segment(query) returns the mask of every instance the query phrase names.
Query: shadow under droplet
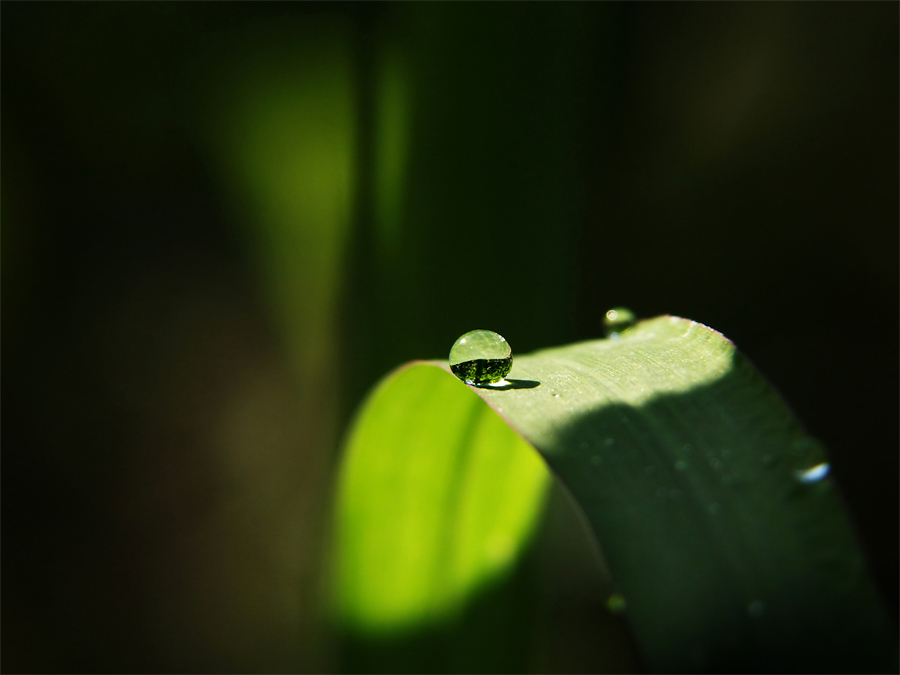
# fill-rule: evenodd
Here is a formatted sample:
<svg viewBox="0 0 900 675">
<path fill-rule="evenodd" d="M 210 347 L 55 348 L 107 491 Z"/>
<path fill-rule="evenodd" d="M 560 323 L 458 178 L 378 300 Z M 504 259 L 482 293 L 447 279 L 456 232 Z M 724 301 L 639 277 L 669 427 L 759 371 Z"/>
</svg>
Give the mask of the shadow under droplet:
<svg viewBox="0 0 900 675">
<path fill-rule="evenodd" d="M 524 389 L 530 389 L 540 386 L 540 382 L 532 380 L 511 379 L 511 378 L 506 380 L 504 384 L 488 385 L 481 387 L 483 388 L 497 390 Z"/>
</svg>

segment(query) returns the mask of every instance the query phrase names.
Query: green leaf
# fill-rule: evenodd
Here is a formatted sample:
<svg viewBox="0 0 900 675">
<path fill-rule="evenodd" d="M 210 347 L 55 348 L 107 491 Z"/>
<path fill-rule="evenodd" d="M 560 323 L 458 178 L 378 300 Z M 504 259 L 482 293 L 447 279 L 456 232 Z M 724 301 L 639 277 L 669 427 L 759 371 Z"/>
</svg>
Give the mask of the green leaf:
<svg viewBox="0 0 900 675">
<path fill-rule="evenodd" d="M 580 343 L 516 358 L 508 386 L 494 389 L 469 387 L 452 376 L 445 364 L 418 362 L 398 370 L 383 381 L 362 408 L 346 447 L 337 508 L 337 591 L 339 616 L 350 630 L 382 634 L 453 615 L 484 585 L 508 571 L 535 531 L 548 476 L 524 437 L 572 494 L 597 536 L 641 652 L 652 669 L 674 671 L 896 671 L 896 641 L 866 570 L 820 445 L 807 436 L 788 408 L 726 338 L 705 326 L 671 316 L 639 323 L 615 339 Z"/>
<path fill-rule="evenodd" d="M 453 376 L 431 365 L 422 363 L 398 370 L 377 389 L 367 403 L 350 437 L 341 477 L 338 517 L 339 604 L 343 619 L 353 627 L 364 632 L 397 632 L 425 620 L 441 620 L 459 609 L 470 594 L 506 570 L 524 542 L 533 533 L 550 476 L 537 454 L 484 403 Z"/>
</svg>

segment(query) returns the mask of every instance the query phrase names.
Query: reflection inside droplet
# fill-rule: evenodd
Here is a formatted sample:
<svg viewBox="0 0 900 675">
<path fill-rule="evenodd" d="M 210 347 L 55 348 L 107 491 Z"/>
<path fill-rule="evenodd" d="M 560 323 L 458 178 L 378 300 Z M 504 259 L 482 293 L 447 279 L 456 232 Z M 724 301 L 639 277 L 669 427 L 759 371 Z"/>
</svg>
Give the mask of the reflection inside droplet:
<svg viewBox="0 0 900 675">
<path fill-rule="evenodd" d="M 823 462 L 812 467 L 804 471 L 799 471 L 795 474 L 798 480 L 803 483 L 812 483 L 820 481 L 828 475 L 830 470 L 830 464 L 826 462 Z"/>
</svg>

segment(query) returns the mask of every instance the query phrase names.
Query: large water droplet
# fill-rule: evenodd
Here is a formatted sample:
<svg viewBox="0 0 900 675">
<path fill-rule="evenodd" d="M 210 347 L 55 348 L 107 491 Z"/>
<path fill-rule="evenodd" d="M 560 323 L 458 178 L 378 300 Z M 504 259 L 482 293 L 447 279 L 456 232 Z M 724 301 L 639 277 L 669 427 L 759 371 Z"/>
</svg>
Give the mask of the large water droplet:
<svg viewBox="0 0 900 675">
<path fill-rule="evenodd" d="M 607 311 L 604 318 L 604 326 L 606 335 L 609 339 L 616 337 L 621 333 L 631 327 L 636 323 L 636 318 L 634 313 L 629 309 L 622 307 L 617 307 Z"/>
<path fill-rule="evenodd" d="M 449 360 L 451 371 L 460 379 L 469 384 L 480 386 L 488 386 L 504 382 L 504 378 L 511 370 L 513 359 L 510 345 L 502 336 L 490 330 L 473 330 L 462 335 L 453 345 L 450 351 Z"/>
</svg>

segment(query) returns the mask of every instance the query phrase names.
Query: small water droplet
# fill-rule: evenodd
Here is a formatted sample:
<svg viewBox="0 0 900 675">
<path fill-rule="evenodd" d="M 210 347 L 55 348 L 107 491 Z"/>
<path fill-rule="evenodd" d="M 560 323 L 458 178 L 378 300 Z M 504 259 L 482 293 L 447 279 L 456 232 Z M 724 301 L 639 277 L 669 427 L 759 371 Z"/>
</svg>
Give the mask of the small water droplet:
<svg viewBox="0 0 900 675">
<path fill-rule="evenodd" d="M 682 446 L 683 452 L 687 453 L 691 452 L 693 449 L 693 447 L 691 443 L 686 443 Z"/>
<path fill-rule="evenodd" d="M 604 327 L 607 338 L 616 339 L 621 333 L 630 328 L 636 323 L 636 318 L 634 313 L 629 309 L 622 307 L 617 307 L 607 311 L 604 317 Z"/>
<path fill-rule="evenodd" d="M 709 515 L 715 517 L 720 513 L 720 506 L 716 503 L 710 503 L 707 508 Z"/>
<path fill-rule="evenodd" d="M 748 615 L 753 618 L 759 618 L 764 614 L 765 610 L 765 604 L 761 601 L 757 600 L 750 603 L 747 608 Z"/>
<path fill-rule="evenodd" d="M 645 469 L 645 473 L 648 475 L 652 475 L 656 472 L 656 467 L 652 465 L 648 465 Z"/>
<path fill-rule="evenodd" d="M 512 366 L 513 360 L 510 344 L 501 336 L 493 331 L 483 330 L 474 330 L 466 333 L 455 341 L 450 351 L 449 362 L 451 370 L 461 381 L 478 386 L 489 386 L 503 383 Z"/>
<path fill-rule="evenodd" d="M 591 459 L 591 463 L 595 466 L 599 466 L 602 462 L 602 459 L 600 455 L 594 455 Z"/>
<path fill-rule="evenodd" d="M 830 471 L 830 463 L 824 462 L 802 471 L 797 471 L 795 475 L 800 482 L 805 483 L 814 483 L 820 481 L 828 475 Z"/>
<path fill-rule="evenodd" d="M 608 598 L 606 603 L 607 607 L 611 613 L 616 614 L 624 613 L 627 608 L 625 597 L 618 593 L 612 593 Z"/>
<path fill-rule="evenodd" d="M 615 439 L 610 437 L 611 438 L 606 438 L 604 441 L 604 445 L 607 447 L 611 447 L 615 445 L 616 441 Z"/>
<path fill-rule="evenodd" d="M 817 441 L 810 437 L 803 437 L 792 444 L 789 451 L 790 467 L 794 472 L 796 479 L 803 483 L 814 483 L 820 481 L 829 474 L 830 466 L 823 446 Z"/>
<path fill-rule="evenodd" d="M 776 462 L 776 458 L 771 454 L 767 454 L 763 456 L 762 461 L 765 466 L 772 466 Z"/>
<path fill-rule="evenodd" d="M 556 393 L 554 393 L 553 396 L 555 398 L 560 398 L 560 394 Z"/>
<path fill-rule="evenodd" d="M 672 499 L 676 499 L 680 498 L 682 493 L 679 489 L 673 489 L 669 491 L 669 497 Z"/>
<path fill-rule="evenodd" d="M 677 460 L 679 461 L 676 461 L 674 466 L 676 470 L 681 471 L 685 470 L 687 468 L 687 464 L 686 462 L 682 460 Z"/>
</svg>

